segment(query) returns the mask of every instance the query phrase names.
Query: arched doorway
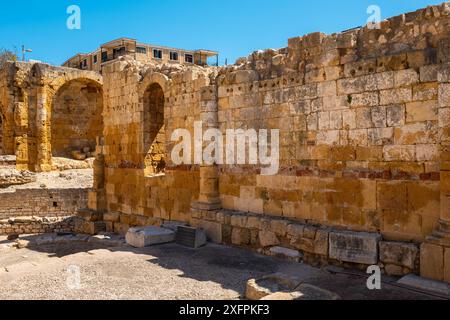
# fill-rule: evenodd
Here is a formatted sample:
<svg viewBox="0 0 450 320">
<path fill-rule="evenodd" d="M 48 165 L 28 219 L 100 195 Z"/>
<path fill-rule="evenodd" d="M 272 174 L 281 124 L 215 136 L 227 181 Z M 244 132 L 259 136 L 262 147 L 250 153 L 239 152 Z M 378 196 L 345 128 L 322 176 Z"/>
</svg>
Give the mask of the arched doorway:
<svg viewBox="0 0 450 320">
<path fill-rule="evenodd" d="M 145 92 L 143 101 L 144 105 L 144 151 L 146 152 L 145 161 L 145 175 L 152 175 L 161 174 L 165 172 L 166 163 L 165 148 L 166 139 L 165 135 L 164 110 L 164 93 L 162 88 L 158 83 L 154 83 L 149 85 Z"/>
<path fill-rule="evenodd" d="M 52 103 L 51 122 L 51 148 L 53 157 L 60 157 L 79 158 L 75 160 L 81 160 L 95 156 L 95 151 L 97 138 L 103 136 L 103 120 L 102 116 L 103 108 L 103 97 L 102 88 L 100 84 L 94 81 L 86 79 L 77 79 L 68 82 L 61 87 L 56 93 Z"/>
</svg>

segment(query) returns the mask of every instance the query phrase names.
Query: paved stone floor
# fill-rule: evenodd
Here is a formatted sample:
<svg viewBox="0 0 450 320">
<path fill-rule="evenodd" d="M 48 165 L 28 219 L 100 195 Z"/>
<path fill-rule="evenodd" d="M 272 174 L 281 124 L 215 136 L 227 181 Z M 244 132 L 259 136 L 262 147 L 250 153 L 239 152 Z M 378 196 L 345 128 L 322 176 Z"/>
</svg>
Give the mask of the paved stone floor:
<svg viewBox="0 0 450 320">
<path fill-rule="evenodd" d="M 141 249 L 135 249 L 124 245 L 108 248 L 106 243 L 70 242 L 51 243 L 22 249 L 10 248 L 11 243 L 0 237 L 0 299 L 169 299 L 215 299 L 239 299 L 243 297 L 247 280 L 256 277 L 276 272 L 281 272 L 301 278 L 303 281 L 337 293 L 344 299 L 433 299 L 431 296 L 388 285 L 379 291 L 370 291 L 365 287 L 366 279 L 357 276 L 341 275 L 332 275 L 325 271 L 305 265 L 262 256 L 247 250 L 210 244 L 198 250 L 194 250 L 171 244 Z M 80 269 L 80 288 L 74 288 L 74 275 L 67 270 L 76 270 Z"/>
</svg>

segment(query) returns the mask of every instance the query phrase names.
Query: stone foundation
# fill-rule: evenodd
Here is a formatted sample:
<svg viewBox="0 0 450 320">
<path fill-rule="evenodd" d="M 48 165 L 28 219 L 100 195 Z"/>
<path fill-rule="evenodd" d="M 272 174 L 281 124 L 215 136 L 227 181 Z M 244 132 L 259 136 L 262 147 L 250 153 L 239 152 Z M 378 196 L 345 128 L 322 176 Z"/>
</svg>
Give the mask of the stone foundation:
<svg viewBox="0 0 450 320">
<path fill-rule="evenodd" d="M 384 241 L 380 233 L 356 232 L 311 224 L 306 221 L 302 222 L 271 216 L 252 215 L 247 213 L 223 210 L 217 211 L 204 211 L 194 210 L 192 216 L 192 225 L 205 229 L 208 236 L 213 242 L 247 247 L 268 255 L 280 256 L 280 251 L 287 259 L 298 261 L 300 260 L 316 266 L 335 265 L 366 270 L 369 265 L 379 265 L 386 274 L 394 276 L 400 276 L 412 273 L 418 274 L 420 270 L 419 258 L 420 254 L 418 245 L 414 243 Z"/>
</svg>

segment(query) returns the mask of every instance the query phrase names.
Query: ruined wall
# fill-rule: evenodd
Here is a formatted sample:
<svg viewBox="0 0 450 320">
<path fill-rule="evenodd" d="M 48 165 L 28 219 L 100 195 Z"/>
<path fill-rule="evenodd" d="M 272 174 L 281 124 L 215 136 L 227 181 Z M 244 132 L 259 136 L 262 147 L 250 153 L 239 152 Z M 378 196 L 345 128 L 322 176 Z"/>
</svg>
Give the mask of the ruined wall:
<svg viewBox="0 0 450 320">
<path fill-rule="evenodd" d="M 33 216 L 38 217 L 63 217 L 75 215 L 78 209 L 87 207 L 87 199 L 88 189 L 18 189 L 13 192 L 0 192 L 0 219 L 7 219 L 13 217 Z"/>
<path fill-rule="evenodd" d="M 73 222 L 69 218 L 77 215 L 78 210 L 86 208 L 88 204 L 88 193 L 89 189 L 18 189 L 13 192 L 0 191 L 0 234 L 25 234 L 67 231 L 71 231 L 73 227 Z"/>
<path fill-rule="evenodd" d="M 97 162 L 95 191 L 90 195 L 90 207 L 107 213 L 109 226 L 122 232 L 132 225 L 156 224 L 162 220 L 182 220 L 205 228 L 213 240 L 267 250 L 278 244 L 310 256 L 313 261 L 343 261 L 360 264 L 385 263 L 392 275 L 418 271 L 417 245 L 429 239 L 430 234 L 439 235 L 432 256 L 442 262 L 441 280 L 450 260 L 443 258 L 449 249 L 442 247 L 443 230 L 447 232 L 450 208 L 448 204 L 448 88 L 450 33 L 450 5 L 442 4 L 382 21 L 380 29 L 361 28 L 338 34 L 328 35 L 316 33 L 289 40 L 288 47 L 277 50 L 258 51 L 231 66 L 220 68 L 146 65 L 125 59 L 104 67 L 105 139 L 101 148 L 104 158 Z M 174 146 L 171 135 L 175 129 L 183 128 L 193 135 L 195 121 L 204 121 L 204 128 L 218 128 L 225 137 L 226 129 L 280 129 L 280 171 L 274 176 L 261 175 L 261 165 L 174 165 L 170 156 Z M 161 92 L 164 94 L 164 117 L 165 155 L 161 157 L 162 135 L 157 140 L 156 159 L 165 158 L 165 175 L 155 175 L 148 157 L 149 133 L 158 136 L 151 126 L 160 127 Z M 404 251 L 410 255 L 408 261 L 392 261 L 390 254 Z M 149 94 L 149 88 L 161 88 L 158 94 Z M 415 246 L 390 241 L 415 242 Z M 154 122 L 146 110 L 152 110 Z M 422 257 L 421 262 L 432 260 Z"/>
<path fill-rule="evenodd" d="M 65 155 L 74 148 L 80 148 L 87 146 L 94 148 L 97 140 L 103 131 L 101 118 L 102 106 L 102 76 L 93 72 L 57 67 L 36 63 L 8 62 L 0 71 L 0 104 L 3 116 L 3 154 L 16 155 L 18 169 L 36 171 L 50 171 L 52 167 L 52 144 L 54 144 L 55 155 Z"/>
<path fill-rule="evenodd" d="M 200 88 L 209 83 L 206 71 L 198 67 L 187 68 L 175 65 L 165 66 L 145 66 L 139 63 L 122 59 L 122 61 L 104 66 L 104 90 L 105 103 L 104 120 L 104 143 L 102 147 L 104 158 L 104 171 L 100 175 L 105 182 L 96 186 L 97 192 L 91 194 L 90 207 L 104 206 L 105 211 L 121 213 L 120 219 L 116 221 L 116 229 L 120 230 L 122 226 L 138 225 L 144 216 L 150 218 L 154 221 L 169 220 L 189 220 L 191 203 L 198 197 L 199 181 L 198 166 L 173 166 L 169 154 L 173 144 L 170 140 L 173 129 L 186 128 L 193 132 L 193 121 L 199 117 Z M 150 98 L 151 88 L 157 88 L 157 92 Z M 163 110 L 160 102 L 164 102 Z"/>
<path fill-rule="evenodd" d="M 71 151 L 80 151 L 86 148 L 94 152 L 96 145 L 96 138 L 102 136 L 103 132 L 103 121 L 102 117 L 103 101 L 103 97 L 102 88 L 90 81 L 71 81 L 63 86 L 58 92 L 53 101 L 51 119 L 51 141 L 52 155 L 61 157 L 71 157 Z"/>
<path fill-rule="evenodd" d="M 280 128 L 280 174 L 274 177 L 258 175 L 258 167 L 247 169 L 223 166 L 220 178 L 220 192 L 224 208 L 235 210 L 309 221 L 326 225 L 364 231 L 379 231 L 389 239 L 423 241 L 436 227 L 440 214 L 440 150 L 438 100 L 438 69 L 442 68 L 439 45 L 447 45 L 449 17 L 447 7 L 435 7 L 393 18 L 383 22 L 380 30 L 359 29 L 329 36 L 319 33 L 289 40 L 289 47 L 276 51 L 256 52 L 238 65 L 222 70 L 218 80 L 219 125 L 223 132 L 229 128 Z"/>
</svg>

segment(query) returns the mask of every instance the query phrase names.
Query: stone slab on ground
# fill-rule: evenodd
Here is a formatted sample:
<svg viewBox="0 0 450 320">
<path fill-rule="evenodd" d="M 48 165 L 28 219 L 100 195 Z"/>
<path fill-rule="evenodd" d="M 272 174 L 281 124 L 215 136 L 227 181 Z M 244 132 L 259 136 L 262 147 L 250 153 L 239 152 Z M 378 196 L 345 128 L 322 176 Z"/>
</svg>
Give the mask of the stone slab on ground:
<svg viewBox="0 0 450 320">
<path fill-rule="evenodd" d="M 275 257 L 295 262 L 299 262 L 302 257 L 301 253 L 299 251 L 283 247 L 277 246 L 273 247 L 271 247 L 268 252 L 269 255 Z"/>
<path fill-rule="evenodd" d="M 329 242 L 329 254 L 331 259 L 333 259 L 344 262 L 349 262 L 370 265 L 377 264 L 378 260 L 378 244 L 381 240 L 381 235 L 375 233 L 353 232 L 344 231 L 340 232 L 331 232 Z"/>
<path fill-rule="evenodd" d="M 126 240 L 127 244 L 137 248 L 142 248 L 154 245 L 168 243 L 175 241 L 175 232 L 169 229 L 162 228 L 153 226 L 148 227 L 132 228 L 128 230 L 126 236 Z"/>
<path fill-rule="evenodd" d="M 441 282 L 428 279 L 411 274 L 406 276 L 402 278 L 398 281 L 399 284 L 418 289 L 427 291 L 446 296 L 450 299 L 450 285 L 444 282 Z"/>
<path fill-rule="evenodd" d="M 297 288 L 295 292 L 278 292 L 267 296 L 259 300 L 272 301 L 279 301 L 283 300 L 287 301 L 294 300 L 317 300 L 321 301 L 332 300 L 341 300 L 340 296 L 330 291 L 322 289 L 318 287 L 308 284 L 302 284 Z"/>
</svg>

